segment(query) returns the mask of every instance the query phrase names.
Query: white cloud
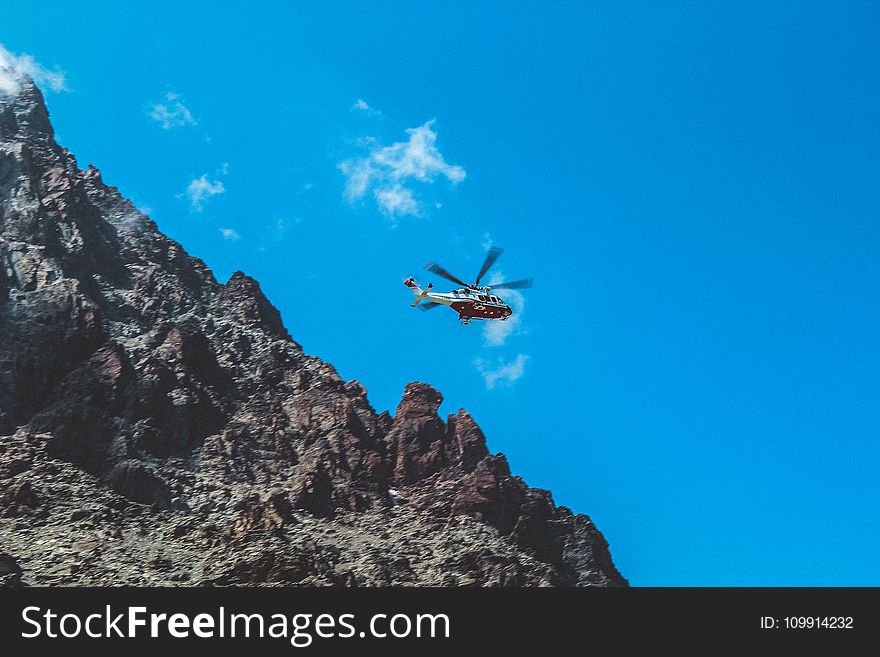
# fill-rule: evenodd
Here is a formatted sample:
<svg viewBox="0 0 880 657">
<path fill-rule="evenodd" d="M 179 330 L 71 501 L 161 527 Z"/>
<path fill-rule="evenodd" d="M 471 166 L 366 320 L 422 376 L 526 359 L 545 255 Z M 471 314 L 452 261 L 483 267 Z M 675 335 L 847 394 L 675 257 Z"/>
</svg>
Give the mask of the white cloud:
<svg viewBox="0 0 880 657">
<path fill-rule="evenodd" d="M 28 76 L 39 86 L 58 92 L 67 90 L 64 73 L 59 70 L 50 70 L 37 63 L 31 55 L 23 54 L 16 56 L 0 44 L 0 96 L 18 94 Z"/>
<path fill-rule="evenodd" d="M 220 232 L 224 239 L 228 241 L 237 241 L 241 239 L 241 235 L 233 229 L 229 228 L 221 228 Z"/>
<path fill-rule="evenodd" d="M 223 184 L 219 179 L 212 182 L 208 179 L 207 174 L 204 174 L 199 178 L 192 179 L 189 184 L 186 193 L 190 200 L 193 210 L 197 212 L 201 212 L 206 200 L 213 196 L 225 193 L 225 188 Z"/>
<path fill-rule="evenodd" d="M 419 127 L 408 129 L 409 140 L 384 147 L 379 146 L 373 138 L 361 142 L 371 148 L 370 156 L 343 161 L 338 167 L 348 177 L 344 195 L 349 202 L 354 202 L 364 197 L 372 189 L 373 196 L 382 211 L 392 219 L 402 215 L 418 216 L 421 212 L 421 207 L 414 195 L 413 182 L 432 183 L 440 175 L 455 184 L 463 180 L 467 174 L 462 167 L 448 164 L 436 146 L 437 135 L 432 128 L 434 121 L 430 121 Z"/>
<path fill-rule="evenodd" d="M 481 358 L 475 359 L 475 365 L 477 369 L 484 378 L 487 389 L 493 389 L 499 386 L 510 386 L 524 375 L 524 367 L 529 358 L 527 355 L 519 354 L 514 361 L 508 363 L 498 360 L 494 367 Z"/>
<path fill-rule="evenodd" d="M 498 291 L 497 295 L 504 299 L 515 312 L 505 321 L 494 320 L 486 322 L 483 327 L 483 340 L 489 346 L 499 346 L 504 345 L 508 337 L 520 328 L 522 315 L 525 304 L 525 298 L 519 291 L 503 289 Z M 487 285 L 500 284 L 505 278 L 499 270 L 491 274 Z"/>
<path fill-rule="evenodd" d="M 388 187 L 374 188 L 373 193 L 375 198 L 380 207 L 384 209 L 390 216 L 417 215 L 419 211 L 419 207 L 413 196 L 413 192 L 410 188 L 403 187 L 400 183 L 396 183 Z"/>
<path fill-rule="evenodd" d="M 182 102 L 180 94 L 169 92 L 165 96 L 165 102 L 151 105 L 148 110 L 148 115 L 152 119 L 160 123 L 162 128 L 166 130 L 187 125 L 197 125 L 197 121 L 193 116 L 191 112 Z"/>
<path fill-rule="evenodd" d="M 358 99 L 352 106 L 352 110 L 358 110 L 363 112 L 370 116 L 380 117 L 383 116 L 382 112 L 370 106 L 367 102 L 362 99 Z"/>
</svg>

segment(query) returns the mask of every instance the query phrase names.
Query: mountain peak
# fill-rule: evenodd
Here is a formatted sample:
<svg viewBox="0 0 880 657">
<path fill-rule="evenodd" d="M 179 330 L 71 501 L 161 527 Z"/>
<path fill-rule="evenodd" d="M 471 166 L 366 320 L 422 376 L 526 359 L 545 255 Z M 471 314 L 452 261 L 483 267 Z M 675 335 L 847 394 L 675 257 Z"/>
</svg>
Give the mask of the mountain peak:
<svg viewBox="0 0 880 657">
<path fill-rule="evenodd" d="M 259 326 L 269 333 L 293 341 L 283 324 L 280 313 L 270 302 L 263 292 L 259 284 L 256 280 L 240 271 L 235 271 L 220 292 L 219 297 L 227 306 L 235 311 L 241 321 L 248 324 Z"/>
<path fill-rule="evenodd" d="M 442 394 L 434 388 L 428 384 L 419 382 L 411 382 L 406 385 L 403 396 L 397 410 L 397 415 L 408 414 L 420 414 L 435 415 L 443 400 Z"/>
<path fill-rule="evenodd" d="M 14 82 L 6 87 L 0 86 L 0 140 L 18 139 L 54 139 L 54 133 L 42 92 L 30 77 L 17 74 L 9 68 L 0 69 L 0 75 Z"/>
</svg>

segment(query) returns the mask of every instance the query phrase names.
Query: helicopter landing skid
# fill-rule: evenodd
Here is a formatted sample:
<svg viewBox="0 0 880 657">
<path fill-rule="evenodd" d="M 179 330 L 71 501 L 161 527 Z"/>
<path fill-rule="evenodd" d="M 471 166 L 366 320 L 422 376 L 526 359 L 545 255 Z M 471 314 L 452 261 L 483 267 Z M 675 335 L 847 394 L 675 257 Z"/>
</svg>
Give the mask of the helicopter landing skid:
<svg viewBox="0 0 880 657">
<path fill-rule="evenodd" d="M 467 317 L 463 317 L 459 316 L 460 324 L 463 325 L 469 325 L 471 320 Z"/>
</svg>

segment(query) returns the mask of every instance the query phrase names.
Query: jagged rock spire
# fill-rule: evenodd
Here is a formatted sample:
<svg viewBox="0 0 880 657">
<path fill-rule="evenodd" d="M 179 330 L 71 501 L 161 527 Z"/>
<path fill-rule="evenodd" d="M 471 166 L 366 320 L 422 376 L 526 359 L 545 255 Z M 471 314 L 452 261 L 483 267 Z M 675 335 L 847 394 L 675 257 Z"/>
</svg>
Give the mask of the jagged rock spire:
<svg viewBox="0 0 880 657">
<path fill-rule="evenodd" d="M 16 136 L 20 138 L 45 140 L 54 138 L 54 132 L 49 119 L 49 115 L 42 92 L 28 76 L 21 76 L 18 81 L 18 88 L 12 93 L 4 94 L 0 92 L 0 139 L 7 140 Z"/>
</svg>

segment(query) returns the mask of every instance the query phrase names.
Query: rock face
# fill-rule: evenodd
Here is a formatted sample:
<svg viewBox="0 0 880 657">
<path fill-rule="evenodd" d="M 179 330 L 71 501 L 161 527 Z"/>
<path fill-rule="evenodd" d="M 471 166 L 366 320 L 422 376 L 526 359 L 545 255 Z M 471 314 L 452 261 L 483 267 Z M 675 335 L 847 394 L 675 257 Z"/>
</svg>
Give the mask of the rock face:
<svg viewBox="0 0 880 657">
<path fill-rule="evenodd" d="M 19 93 L 0 100 L 0 584 L 228 584 L 237 583 L 325 585 L 626 585 L 611 561 L 606 541 L 588 518 L 555 505 L 549 492 L 531 488 L 511 474 L 504 456 L 488 454 L 484 434 L 466 411 L 440 419 L 441 394 L 424 383 L 409 383 L 394 416 L 373 411 L 359 382 L 342 380 L 331 365 L 302 352 L 256 281 L 239 272 L 220 284 L 206 266 L 164 235 L 91 166 L 82 171 L 71 153 L 56 144 L 40 90 L 27 80 Z"/>
</svg>

